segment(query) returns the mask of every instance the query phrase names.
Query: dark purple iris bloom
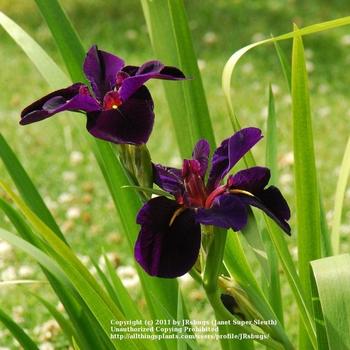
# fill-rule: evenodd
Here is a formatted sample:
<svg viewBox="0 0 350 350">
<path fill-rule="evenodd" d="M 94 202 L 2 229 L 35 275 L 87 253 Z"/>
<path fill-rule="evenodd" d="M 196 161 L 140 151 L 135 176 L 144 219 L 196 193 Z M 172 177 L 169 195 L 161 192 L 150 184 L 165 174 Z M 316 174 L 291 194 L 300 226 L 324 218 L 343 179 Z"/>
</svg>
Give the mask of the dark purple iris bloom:
<svg viewBox="0 0 350 350">
<path fill-rule="evenodd" d="M 152 131 L 154 120 L 153 101 L 148 90 L 143 84 L 153 78 L 171 80 L 180 80 L 185 79 L 184 74 L 177 68 L 163 65 L 160 61 L 149 61 L 139 67 L 135 66 L 125 66 L 123 60 L 107 52 L 102 51 L 93 46 L 88 52 L 83 65 L 84 72 L 91 85 L 92 94 L 87 86 L 81 83 L 77 83 L 64 89 L 58 90 L 47 95 L 27 107 L 22 111 L 20 124 L 25 125 L 45 119 L 59 112 L 66 111 L 85 112 L 87 116 L 87 130 L 95 137 L 115 143 L 141 144 L 146 143 Z"/>
<path fill-rule="evenodd" d="M 287 203 L 278 189 L 273 186 L 266 188 L 270 178 L 270 173 L 269 169 L 257 166 L 242 170 L 233 175 L 229 175 L 224 185 L 220 183 L 232 168 L 262 137 L 261 131 L 256 128 L 244 128 L 223 142 L 214 153 L 207 182 L 205 178 L 208 167 L 210 150 L 208 142 L 202 139 L 195 145 L 191 160 L 184 160 L 182 170 L 158 165 L 154 165 L 154 182 L 161 188 L 174 196 L 175 201 L 162 196 L 149 200 L 138 213 L 137 222 L 142 226 L 135 246 L 135 255 L 136 259 L 146 272 L 154 276 L 169 278 L 180 276 L 189 271 L 195 263 L 199 252 L 201 240 L 201 231 L 200 224 L 216 226 L 237 231 L 241 230 L 247 224 L 248 214 L 248 206 L 253 206 L 262 210 L 276 222 L 286 233 L 290 235 L 290 227 L 287 222 L 290 217 L 290 211 Z"/>
</svg>

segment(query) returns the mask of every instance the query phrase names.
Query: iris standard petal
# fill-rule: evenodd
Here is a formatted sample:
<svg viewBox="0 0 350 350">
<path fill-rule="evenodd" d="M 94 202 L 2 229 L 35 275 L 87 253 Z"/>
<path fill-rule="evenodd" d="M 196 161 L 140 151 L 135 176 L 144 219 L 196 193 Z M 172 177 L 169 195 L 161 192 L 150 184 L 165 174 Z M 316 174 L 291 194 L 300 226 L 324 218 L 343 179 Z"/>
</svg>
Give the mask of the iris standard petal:
<svg viewBox="0 0 350 350">
<path fill-rule="evenodd" d="M 212 225 L 228 229 L 231 228 L 235 231 L 241 230 L 247 223 L 247 212 L 246 207 L 244 203 L 239 197 L 228 194 L 223 194 L 215 199 L 212 206 L 208 209 L 202 208 L 197 209 L 196 214 L 196 221 L 202 224 L 208 225 Z"/>
<path fill-rule="evenodd" d="M 84 72 L 86 76 L 90 82 L 94 93 L 96 97 L 100 102 L 103 100 L 103 96 L 109 91 L 112 90 L 116 83 L 116 77 L 117 73 L 121 70 L 124 65 L 124 61 L 120 58 L 114 55 L 104 51 L 98 49 L 96 45 L 93 45 L 89 50 L 86 56 L 83 67 Z"/>
<path fill-rule="evenodd" d="M 242 129 L 229 138 L 223 141 L 219 148 L 214 152 L 212 164 L 208 180 L 208 189 L 210 190 L 214 189 L 240 159 L 263 137 L 260 129 L 251 127 L 249 128 Z"/>
<path fill-rule="evenodd" d="M 199 140 L 195 146 L 192 154 L 192 158 L 200 163 L 201 168 L 200 170 L 200 174 L 203 178 L 205 176 L 208 166 L 208 162 L 210 150 L 210 148 L 209 144 L 206 140 L 202 139 L 203 140 Z"/>
<path fill-rule="evenodd" d="M 200 229 L 200 225 L 195 223 L 194 212 L 189 209 L 179 212 L 171 224 L 170 223 L 176 211 L 182 208 L 176 202 L 164 197 L 158 197 L 152 199 L 145 204 L 138 214 L 137 219 L 137 223 L 141 225 L 141 229 L 135 245 L 135 257 L 138 262 L 149 275 L 167 278 L 172 278 L 180 276 L 189 271 L 195 263 L 199 253 L 201 236 Z"/>
<path fill-rule="evenodd" d="M 255 196 L 251 196 L 240 194 L 241 195 L 232 194 L 232 196 L 238 196 L 247 204 L 258 208 L 262 210 L 269 216 L 289 235 L 291 234 L 291 229 L 289 225 L 286 221 L 290 219 L 290 210 L 288 205 L 286 201 L 279 190 L 275 186 L 271 186 L 263 191 L 259 194 L 259 197 Z"/>
<path fill-rule="evenodd" d="M 153 164 L 153 173 L 154 183 L 156 184 L 165 191 L 177 197 L 182 194 L 184 190 L 184 186 L 183 181 L 181 175 L 181 170 L 176 168 L 168 167 L 163 166 L 159 164 Z"/>
<path fill-rule="evenodd" d="M 144 64 L 138 68 L 139 69 L 135 72 L 131 70 L 128 72 L 135 75 L 129 77 L 124 80 L 120 88 L 119 93 L 121 97 L 124 101 L 128 99 L 131 95 L 150 79 L 154 78 L 158 79 L 173 80 L 180 80 L 185 79 L 184 74 L 178 69 L 174 67 L 164 66 L 161 62 L 157 61 L 149 61 Z"/>
<path fill-rule="evenodd" d="M 94 136 L 101 139 L 115 143 L 122 144 L 142 144 L 147 142 L 151 133 L 154 123 L 153 102 L 148 91 L 145 87 L 141 89 L 116 109 L 111 109 L 99 112 L 87 113 L 87 130 Z"/>
<path fill-rule="evenodd" d="M 27 107 L 22 111 L 21 116 L 20 124 L 25 125 L 45 119 L 57 113 L 64 111 L 80 111 L 89 112 L 96 111 L 100 109 L 98 102 L 89 94 L 86 86 L 80 83 L 76 83 L 66 88 L 55 91 L 43 97 Z M 84 90 L 84 94 L 80 92 Z"/>
<path fill-rule="evenodd" d="M 229 177 L 228 184 L 230 189 L 235 189 L 235 188 L 247 191 L 253 194 L 257 194 L 261 192 L 265 187 L 268 183 L 270 178 L 270 169 L 263 167 L 257 166 L 242 170 L 238 172 L 234 175 Z"/>
</svg>

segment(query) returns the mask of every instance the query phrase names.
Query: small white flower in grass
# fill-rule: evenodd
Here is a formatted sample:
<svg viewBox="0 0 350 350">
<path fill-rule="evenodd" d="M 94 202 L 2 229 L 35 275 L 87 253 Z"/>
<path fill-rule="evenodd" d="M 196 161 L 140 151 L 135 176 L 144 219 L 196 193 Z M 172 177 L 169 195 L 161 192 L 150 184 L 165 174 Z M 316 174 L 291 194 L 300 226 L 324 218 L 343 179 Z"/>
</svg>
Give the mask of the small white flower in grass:
<svg viewBox="0 0 350 350">
<path fill-rule="evenodd" d="M 138 36 L 138 32 L 137 31 L 133 29 L 130 29 L 126 31 L 125 34 L 126 39 L 131 40 L 129 41 L 133 41 L 136 40 Z"/>
<path fill-rule="evenodd" d="M 136 287 L 139 283 L 139 278 L 135 269 L 131 266 L 121 266 L 117 268 L 118 277 L 119 276 L 123 284 L 126 288 L 132 288 Z"/>
<path fill-rule="evenodd" d="M 298 249 L 296 246 L 291 249 L 291 253 L 292 257 L 296 260 L 298 259 Z"/>
<path fill-rule="evenodd" d="M 267 119 L 268 115 L 268 106 L 267 108 L 266 106 L 262 108 L 260 113 L 262 118 L 265 120 Z"/>
<path fill-rule="evenodd" d="M 86 266 L 90 264 L 90 257 L 86 255 L 77 254 L 77 256 L 79 259 L 83 264 L 84 265 Z"/>
<path fill-rule="evenodd" d="M 343 235 L 344 234 L 348 235 L 350 232 L 350 225 L 344 224 L 340 226 L 340 231 Z"/>
<path fill-rule="evenodd" d="M 81 216 L 81 212 L 80 208 L 76 207 L 72 207 L 68 209 L 66 213 L 66 217 L 69 219 L 76 219 L 80 217 Z"/>
<path fill-rule="evenodd" d="M 306 48 L 305 51 L 305 57 L 308 59 L 312 59 L 314 55 L 314 53 L 312 49 L 308 48 Z"/>
<path fill-rule="evenodd" d="M 280 94 L 281 89 L 279 85 L 277 84 L 273 84 L 271 85 L 272 91 L 275 96 Z"/>
<path fill-rule="evenodd" d="M 341 44 L 345 46 L 350 46 L 350 34 L 345 34 L 347 35 L 343 35 L 340 40 Z"/>
<path fill-rule="evenodd" d="M 12 308 L 12 316 L 13 320 L 17 323 L 21 323 L 24 322 L 24 316 L 23 318 L 24 308 L 21 306 L 19 305 Z"/>
<path fill-rule="evenodd" d="M 79 151 L 72 151 L 70 155 L 70 161 L 72 165 L 76 165 L 81 163 L 84 159 L 84 154 Z"/>
<path fill-rule="evenodd" d="M 282 167 L 292 165 L 294 164 L 294 156 L 293 152 L 287 152 L 280 158 L 279 163 Z"/>
<path fill-rule="evenodd" d="M 58 205 L 56 201 L 54 201 L 48 196 L 47 195 L 44 199 L 44 201 L 47 206 L 50 210 L 54 210 L 57 209 Z"/>
<path fill-rule="evenodd" d="M 319 93 L 321 94 L 325 94 L 329 92 L 330 90 L 330 86 L 326 84 L 320 84 L 318 88 Z"/>
<path fill-rule="evenodd" d="M 202 71 L 205 69 L 206 65 L 206 61 L 202 59 L 198 59 L 197 62 L 199 70 Z"/>
<path fill-rule="evenodd" d="M 18 275 L 21 277 L 28 277 L 33 275 L 34 274 L 34 270 L 31 266 L 27 265 L 22 265 L 18 270 Z"/>
<path fill-rule="evenodd" d="M 191 284 L 192 284 L 193 280 L 193 279 L 189 273 L 186 273 L 186 274 L 178 278 L 179 281 L 182 286 L 187 286 Z"/>
<path fill-rule="evenodd" d="M 324 118 L 330 115 L 331 111 L 331 108 L 328 106 L 325 106 L 318 108 L 316 112 L 319 116 L 320 118 Z"/>
<path fill-rule="evenodd" d="M 313 72 L 315 68 L 314 63 L 310 61 L 306 61 L 306 69 L 308 73 L 312 73 Z"/>
<path fill-rule="evenodd" d="M 96 270 L 95 266 L 90 266 L 88 269 L 91 274 L 95 276 L 97 274 L 97 270 Z"/>
<path fill-rule="evenodd" d="M 262 33 L 258 33 L 260 32 L 253 34 L 252 38 L 251 39 L 252 42 L 256 42 L 264 40 L 266 38 L 264 34 Z"/>
<path fill-rule="evenodd" d="M 15 280 L 17 277 L 16 269 L 12 266 L 9 267 L 2 271 L 1 276 L 1 280 L 6 281 L 8 281 Z"/>
<path fill-rule="evenodd" d="M 282 174 L 279 178 L 279 180 L 282 186 L 284 186 L 288 185 L 292 183 L 293 177 L 290 173 L 286 173 Z"/>
<path fill-rule="evenodd" d="M 73 184 L 69 185 L 67 188 L 68 192 L 72 193 L 76 193 L 77 191 L 77 186 Z"/>
<path fill-rule="evenodd" d="M 71 202 L 74 198 L 72 194 L 67 192 L 63 192 L 65 193 L 60 194 L 58 198 L 58 202 L 62 204 L 66 203 Z"/>
<path fill-rule="evenodd" d="M 203 39 L 202 39 L 205 44 L 211 45 L 217 42 L 218 40 L 217 34 L 213 32 L 209 31 L 210 32 L 205 33 L 203 37 Z"/>
<path fill-rule="evenodd" d="M 0 241 L 0 257 L 2 258 L 6 256 L 9 256 L 12 252 L 12 247 L 8 242 L 4 241 Z"/>
<path fill-rule="evenodd" d="M 120 258 L 118 254 L 114 252 L 109 252 L 107 253 L 106 254 L 107 258 L 114 268 L 117 268 L 120 264 Z M 104 271 L 106 270 L 106 264 L 104 255 L 103 255 L 99 257 L 98 263 L 99 267 Z"/>
<path fill-rule="evenodd" d="M 48 342 L 43 342 L 45 343 L 42 343 L 39 347 L 40 350 L 55 350 L 54 346 L 53 344 Z"/>
<path fill-rule="evenodd" d="M 334 218 L 333 217 L 334 214 L 332 210 L 328 210 L 330 211 L 326 212 L 326 218 L 329 222 L 330 221 Z"/>
<path fill-rule="evenodd" d="M 282 103 L 286 105 L 291 105 L 291 101 L 292 101 L 290 94 L 287 94 L 283 96 L 282 99 Z"/>
<path fill-rule="evenodd" d="M 4 347 L 0 346 L 0 350 L 12 350 L 10 348 L 6 347 Z"/>
<path fill-rule="evenodd" d="M 251 85 L 252 92 L 253 91 L 261 91 L 263 87 L 262 86 L 261 82 L 257 81 L 254 81 Z"/>
<path fill-rule="evenodd" d="M 64 171 L 62 174 L 63 180 L 69 182 L 74 182 L 76 180 L 77 176 L 78 175 L 74 172 L 70 171 Z"/>
<path fill-rule="evenodd" d="M 60 327 L 56 320 L 48 320 L 48 321 L 42 324 L 39 330 L 39 340 L 44 341 L 50 340 L 56 336 L 60 331 Z"/>
<path fill-rule="evenodd" d="M 254 68 L 253 64 L 249 62 L 250 63 L 244 63 L 246 64 L 242 65 L 242 72 L 246 74 L 249 74 L 253 72 Z"/>
<path fill-rule="evenodd" d="M 65 311 L 64 305 L 60 302 L 59 301 L 56 307 L 57 310 L 62 313 L 63 312 Z"/>
</svg>

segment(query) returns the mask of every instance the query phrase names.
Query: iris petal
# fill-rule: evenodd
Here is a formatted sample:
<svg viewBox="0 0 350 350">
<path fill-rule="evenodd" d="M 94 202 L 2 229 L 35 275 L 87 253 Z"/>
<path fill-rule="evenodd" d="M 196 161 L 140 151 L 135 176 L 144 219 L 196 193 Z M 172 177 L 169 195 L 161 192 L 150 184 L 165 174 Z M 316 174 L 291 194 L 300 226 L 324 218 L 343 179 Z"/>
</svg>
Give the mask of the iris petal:
<svg viewBox="0 0 350 350">
<path fill-rule="evenodd" d="M 96 100 L 89 94 L 85 93 L 80 93 L 81 89 L 86 89 L 86 86 L 80 83 L 76 83 L 66 88 L 55 91 L 41 98 L 24 109 L 21 114 L 20 124 L 24 125 L 36 122 L 50 117 L 55 114 L 64 111 L 81 111 L 90 112 L 99 110 L 100 107 Z"/>
<path fill-rule="evenodd" d="M 100 112 L 87 113 L 87 129 L 92 135 L 98 138 L 115 143 L 142 144 L 147 142 L 151 133 L 153 127 L 154 121 L 153 102 L 147 88 L 143 87 L 116 109 L 112 109 Z"/>
<path fill-rule="evenodd" d="M 129 77 L 124 80 L 121 87 L 119 91 L 121 98 L 125 101 L 136 91 L 144 84 L 150 79 L 154 78 L 158 79 L 171 80 L 180 80 L 185 79 L 184 74 L 178 69 L 174 67 L 164 66 L 161 62 L 157 61 L 149 61 L 139 67 L 136 72 L 130 70 L 130 72 L 135 75 Z"/>
<path fill-rule="evenodd" d="M 229 138 L 223 141 L 219 148 L 214 152 L 211 171 L 210 172 L 208 180 L 208 189 L 212 190 L 217 187 L 220 182 L 240 159 L 263 137 L 260 129 L 251 127 L 253 128 L 248 128 L 242 129 Z"/>
<path fill-rule="evenodd" d="M 228 194 L 223 194 L 225 195 L 218 196 L 214 201 L 212 206 L 207 209 L 203 208 L 199 208 L 196 213 L 196 221 L 202 224 L 208 225 L 212 225 L 228 229 L 231 228 L 235 231 L 239 231 L 246 225 L 247 221 L 247 212 L 246 207 L 244 203 L 239 197 Z"/>
<path fill-rule="evenodd" d="M 96 45 L 95 45 L 90 48 L 87 54 L 85 59 L 83 68 L 86 76 L 90 82 L 94 93 L 96 97 L 99 101 L 103 101 L 103 96 L 115 86 L 116 82 L 116 78 L 117 72 L 121 70 L 124 65 L 124 61 L 120 58 L 114 55 L 104 51 L 98 49 Z"/>
<path fill-rule="evenodd" d="M 239 171 L 235 175 L 230 177 L 228 182 L 231 188 L 235 188 L 244 190 L 249 192 L 253 194 L 259 194 L 265 187 L 268 183 L 270 178 L 270 171 L 268 168 L 256 166 L 257 167 L 253 167 Z"/>
<path fill-rule="evenodd" d="M 182 211 L 175 219 L 171 225 L 169 225 L 175 213 L 180 207 L 176 202 L 163 197 L 157 197 L 147 202 L 140 211 L 137 217 L 137 223 L 141 225 L 141 229 L 135 245 L 135 257 L 138 262 L 149 275 L 167 278 L 172 278 L 180 276 L 189 271 L 195 263 L 199 253 L 201 236 L 200 231 L 200 225 L 195 223 L 194 212 L 189 209 Z"/>
<path fill-rule="evenodd" d="M 192 158 L 200 163 L 201 168 L 200 170 L 200 174 L 203 178 L 204 177 L 208 167 L 208 161 L 209 157 L 210 149 L 209 143 L 206 140 L 202 139 L 203 140 L 199 140 L 195 146 L 192 154 Z"/>
<path fill-rule="evenodd" d="M 271 186 L 259 193 L 259 197 L 255 196 L 237 195 L 231 195 L 234 196 L 238 196 L 247 204 L 258 208 L 262 210 L 269 216 L 289 235 L 290 235 L 291 230 L 289 225 L 286 221 L 290 219 L 290 210 L 288 205 L 286 201 L 279 190 L 275 186 Z"/>
<path fill-rule="evenodd" d="M 153 164 L 153 171 L 154 183 L 156 184 L 165 191 L 175 196 L 178 196 L 182 194 L 184 190 L 184 186 L 183 181 L 181 175 L 181 171 L 182 170 L 170 167 L 165 167 L 159 164 Z"/>
</svg>

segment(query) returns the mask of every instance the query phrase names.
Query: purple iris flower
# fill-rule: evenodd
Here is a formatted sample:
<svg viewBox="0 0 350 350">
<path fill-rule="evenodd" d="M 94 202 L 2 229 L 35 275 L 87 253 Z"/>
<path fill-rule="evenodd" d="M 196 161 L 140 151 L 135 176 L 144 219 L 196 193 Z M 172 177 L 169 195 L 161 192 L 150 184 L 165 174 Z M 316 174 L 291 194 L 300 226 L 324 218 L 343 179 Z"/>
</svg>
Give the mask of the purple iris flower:
<svg viewBox="0 0 350 350">
<path fill-rule="evenodd" d="M 276 222 L 286 233 L 290 235 L 290 227 L 287 222 L 290 217 L 290 211 L 287 203 L 278 189 L 273 186 L 266 187 L 270 178 L 270 172 L 268 168 L 255 166 L 238 172 L 234 175 L 229 175 L 225 183 L 221 184 L 224 178 L 234 166 L 262 137 L 261 131 L 256 128 L 246 128 L 241 130 L 222 142 L 213 155 L 211 169 L 206 182 L 205 178 L 209 162 L 209 143 L 205 140 L 201 140 L 195 145 L 191 160 L 184 160 L 182 170 L 154 164 L 154 182 L 164 190 L 174 196 L 174 200 L 162 196 L 151 199 L 140 210 L 137 217 L 137 223 L 142 226 L 135 246 L 135 258 L 148 274 L 159 277 L 170 278 L 181 276 L 190 270 L 197 260 L 201 242 L 201 231 L 200 224 L 215 226 L 238 231 L 244 228 L 247 223 L 249 206 L 253 206 L 262 210 Z"/>
<path fill-rule="evenodd" d="M 85 112 L 87 116 L 87 130 L 95 137 L 119 144 L 142 144 L 147 142 L 152 131 L 154 120 L 153 101 L 148 90 L 143 84 L 152 78 L 170 80 L 180 80 L 185 79 L 184 74 L 177 68 L 163 65 L 160 61 L 149 61 L 140 66 L 125 66 L 123 60 L 107 52 L 99 50 L 94 45 L 87 53 L 83 66 L 84 72 L 91 85 L 92 93 L 86 85 L 80 83 L 76 83 L 66 88 L 58 90 L 47 95 L 22 110 L 20 124 L 25 125 L 45 119 L 59 112 L 66 111 Z"/>
</svg>

